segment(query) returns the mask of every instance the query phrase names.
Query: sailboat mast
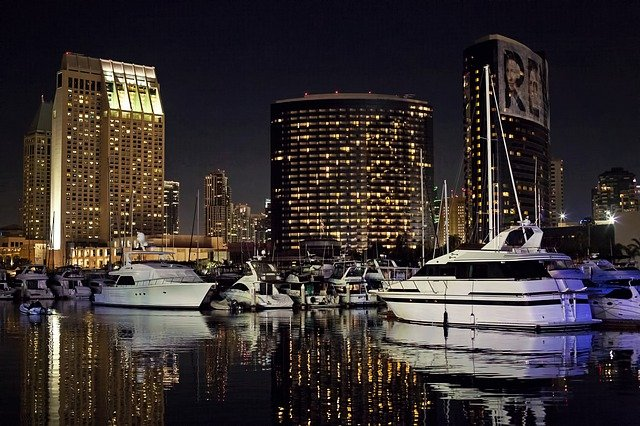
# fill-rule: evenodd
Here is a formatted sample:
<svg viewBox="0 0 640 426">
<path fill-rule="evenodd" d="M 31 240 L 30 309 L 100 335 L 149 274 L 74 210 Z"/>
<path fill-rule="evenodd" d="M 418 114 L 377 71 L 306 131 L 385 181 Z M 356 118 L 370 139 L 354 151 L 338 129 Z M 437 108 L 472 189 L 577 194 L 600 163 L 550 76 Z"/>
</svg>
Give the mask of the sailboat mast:
<svg viewBox="0 0 640 426">
<path fill-rule="evenodd" d="M 493 186 L 492 146 L 491 139 L 490 97 L 489 82 L 489 65 L 484 65 L 485 91 L 485 121 L 486 125 L 487 167 L 487 206 L 488 228 L 488 238 L 490 242 L 495 237 L 494 224 L 494 209 Z"/>
<path fill-rule="evenodd" d="M 449 244 L 449 218 L 448 197 L 447 182 L 448 181 L 444 180 L 444 198 L 445 208 L 444 206 L 445 214 L 445 231 L 444 236 L 445 234 L 446 248 L 446 253 L 449 253 L 450 249 Z"/>
<path fill-rule="evenodd" d="M 535 224 L 539 226 L 539 216 L 538 195 L 538 185 L 537 181 L 538 171 L 538 166 L 537 157 L 535 157 L 534 160 L 534 202 L 535 220 Z"/>
<path fill-rule="evenodd" d="M 421 248 L 422 246 L 421 253 L 421 262 L 425 263 L 424 262 L 425 256 L 425 225 L 424 192 L 423 165 L 423 153 L 421 148 L 420 150 L 420 178 L 421 200 Z"/>
</svg>

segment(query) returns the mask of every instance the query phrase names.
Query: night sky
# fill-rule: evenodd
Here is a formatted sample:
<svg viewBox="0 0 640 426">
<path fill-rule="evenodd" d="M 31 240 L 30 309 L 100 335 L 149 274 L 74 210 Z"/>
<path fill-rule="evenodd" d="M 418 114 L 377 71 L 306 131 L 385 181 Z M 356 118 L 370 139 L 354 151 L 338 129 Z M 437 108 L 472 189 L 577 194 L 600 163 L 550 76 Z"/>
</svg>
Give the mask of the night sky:
<svg viewBox="0 0 640 426">
<path fill-rule="evenodd" d="M 0 23 L 2 64 L 0 68 L 0 137 L 3 145 L 0 172 L 0 226 L 20 223 L 19 210 L 22 187 L 22 139 L 38 108 L 41 96 L 51 101 L 63 52 L 70 51 L 90 56 L 156 67 L 166 118 L 166 179 L 181 181 L 181 232 L 190 233 L 197 189 L 202 193 L 204 174 L 219 168 L 228 172 L 234 202 L 245 202 L 259 210 L 270 193 L 269 126 L 270 104 L 275 100 L 299 97 L 305 93 L 370 92 L 386 94 L 415 94 L 417 99 L 428 101 L 434 106 L 435 182 L 447 179 L 449 188 L 462 186 L 463 127 L 462 122 L 462 57 L 464 48 L 483 36 L 494 32 L 519 41 L 535 51 L 545 52 L 549 65 L 552 155 L 565 160 L 566 188 L 566 210 L 571 221 L 590 215 L 590 188 L 596 185 L 598 174 L 618 165 L 640 176 L 640 3 L 633 1 L 344 1 L 212 1 L 99 2 L 75 1 L 12 2 L 4 6 Z"/>
</svg>

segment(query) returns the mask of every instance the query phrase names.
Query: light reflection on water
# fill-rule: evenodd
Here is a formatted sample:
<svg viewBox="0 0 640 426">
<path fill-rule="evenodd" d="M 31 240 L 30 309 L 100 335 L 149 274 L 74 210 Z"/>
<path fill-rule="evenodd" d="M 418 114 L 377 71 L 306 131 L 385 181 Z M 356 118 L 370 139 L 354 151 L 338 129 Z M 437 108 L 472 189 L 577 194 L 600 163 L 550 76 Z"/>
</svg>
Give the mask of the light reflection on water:
<svg viewBox="0 0 640 426">
<path fill-rule="evenodd" d="M 55 302 L 56 315 L 39 319 L 19 315 L 18 306 L 10 302 L 0 303 L 0 389 L 0 412 L 4 424 L 35 423 L 160 424 L 210 423 L 221 424 L 523 424 L 557 424 L 569 420 L 602 423 L 614 415 L 621 423 L 635 421 L 638 413 L 640 334 L 629 331 L 596 331 L 555 334 L 535 334 L 449 329 L 446 337 L 443 329 L 388 320 L 383 310 L 355 310 L 273 311 L 250 313 L 163 311 L 94 307 L 87 302 Z"/>
</svg>

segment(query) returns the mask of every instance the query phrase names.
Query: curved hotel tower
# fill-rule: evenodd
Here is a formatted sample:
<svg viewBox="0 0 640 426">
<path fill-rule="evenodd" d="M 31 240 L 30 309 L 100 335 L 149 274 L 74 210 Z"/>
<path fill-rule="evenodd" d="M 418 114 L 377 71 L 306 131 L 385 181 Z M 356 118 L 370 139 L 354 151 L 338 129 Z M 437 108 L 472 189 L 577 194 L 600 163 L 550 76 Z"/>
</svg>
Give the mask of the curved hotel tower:
<svg viewBox="0 0 640 426">
<path fill-rule="evenodd" d="M 52 114 L 51 168 L 51 203 L 52 245 L 55 250 L 66 249 L 65 243 L 103 243 L 138 232 L 157 234 L 163 233 L 164 131 L 164 114 L 160 99 L 159 87 L 154 68 L 109 60 L 92 58 L 73 53 L 64 53 L 58 75 Z"/>
<path fill-rule="evenodd" d="M 307 95 L 301 98 L 276 101 L 271 107 L 271 139 L 272 233 L 276 251 L 299 249 L 304 239 L 331 238 L 338 240 L 345 249 L 363 251 L 376 242 L 393 249 L 399 236 L 406 238 L 409 247 L 415 248 L 421 243 L 423 218 L 421 204 L 421 171 L 425 188 L 433 188 L 433 152 L 432 107 L 426 102 L 407 97 L 373 94 L 350 93 Z M 430 191 L 424 191 L 424 202 L 429 200 Z"/>
<path fill-rule="evenodd" d="M 486 168 L 487 152 L 483 67 L 488 64 L 501 117 L 501 121 L 523 217 L 544 226 L 549 223 L 549 105 L 547 63 L 543 54 L 534 52 L 519 42 L 499 35 L 490 35 L 477 40 L 475 44 L 464 51 L 465 188 L 467 202 L 468 242 L 480 242 L 488 236 L 487 173 Z M 503 144 L 502 133 L 495 112 L 494 93 L 491 89 L 491 133 L 495 184 L 493 190 L 498 222 L 501 229 L 519 220 L 516 202 Z"/>
</svg>

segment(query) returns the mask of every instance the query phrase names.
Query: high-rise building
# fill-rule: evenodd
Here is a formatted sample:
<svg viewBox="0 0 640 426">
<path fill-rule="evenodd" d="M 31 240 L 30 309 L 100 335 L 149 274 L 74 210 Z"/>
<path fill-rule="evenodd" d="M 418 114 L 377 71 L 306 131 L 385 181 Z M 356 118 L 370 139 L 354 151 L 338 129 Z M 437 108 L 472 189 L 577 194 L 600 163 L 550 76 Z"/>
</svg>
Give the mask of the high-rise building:
<svg viewBox="0 0 640 426">
<path fill-rule="evenodd" d="M 231 190 L 229 186 L 228 178 L 225 171 L 221 170 L 217 170 L 205 176 L 204 187 L 204 192 L 205 198 L 204 202 L 205 212 L 205 231 L 207 236 L 222 237 L 224 242 L 228 243 L 228 236 L 230 228 L 231 210 Z"/>
<path fill-rule="evenodd" d="M 453 236 L 460 242 L 466 241 L 466 210 L 464 197 L 457 195 L 450 195 L 447 199 L 448 217 L 444 216 L 445 212 L 444 203 L 443 201 L 442 206 L 438 231 L 438 240 L 440 246 L 446 245 L 446 230 L 448 227 L 448 236 Z"/>
<path fill-rule="evenodd" d="M 263 248 L 266 252 L 271 242 L 271 202 L 270 198 L 266 198 L 264 205 L 264 209 L 263 212 L 259 212 L 251 215 L 252 217 L 252 221 L 255 237 L 255 241 L 259 249 L 259 253 Z"/>
<path fill-rule="evenodd" d="M 180 194 L 180 183 L 175 181 L 164 181 L 164 209 L 165 233 L 170 234 L 179 234 L 179 216 Z"/>
<path fill-rule="evenodd" d="M 610 170 L 604 172 L 598 176 L 598 184 L 592 191 L 592 212 L 594 220 L 608 221 L 613 219 L 617 213 L 631 211 L 640 211 L 638 195 L 636 188 L 636 178 L 634 173 L 627 171 L 620 167 L 615 167 Z"/>
<path fill-rule="evenodd" d="M 564 220 L 565 216 L 564 191 L 564 169 L 563 160 L 555 158 L 551 160 L 550 167 L 550 195 L 549 204 L 550 222 L 551 226 L 557 226 Z"/>
<path fill-rule="evenodd" d="M 24 234 L 27 239 L 49 240 L 50 192 L 50 163 L 51 141 L 51 118 L 52 104 L 42 99 L 37 112 L 24 138 L 23 163 L 23 200 L 22 213 Z"/>
<path fill-rule="evenodd" d="M 307 95 L 301 98 L 276 101 L 271 107 L 271 137 L 272 235 L 276 250 L 297 250 L 304 239 L 335 238 L 348 250 L 361 252 L 377 242 L 392 249 L 399 238 L 413 249 L 421 243 L 424 215 L 423 203 L 432 200 L 430 191 L 426 190 L 421 198 L 421 188 L 433 189 L 433 147 L 432 108 L 427 102 L 405 97 L 374 94 L 351 93 Z M 433 228 L 429 227 L 430 231 L 429 244 L 433 233 Z"/>
<path fill-rule="evenodd" d="M 155 68 L 110 60 L 93 58 L 73 53 L 64 53 L 58 74 L 52 117 L 51 188 L 51 216 L 53 244 L 54 249 L 63 248 L 66 242 L 104 242 L 142 232 L 149 234 L 161 234 L 164 229 L 163 206 L 164 158 L 165 137 L 164 116 Z"/>
<path fill-rule="evenodd" d="M 517 196 L 523 217 L 547 226 L 549 219 L 549 106 L 547 64 L 543 54 L 534 52 L 526 46 L 514 40 L 493 34 L 480 39 L 464 51 L 464 76 L 465 186 L 467 204 L 468 240 L 474 242 L 485 241 L 489 233 L 489 194 L 488 189 L 485 96 L 484 66 L 488 64 L 491 77 L 491 124 L 493 187 L 494 213 L 498 224 L 492 231 L 497 231 L 519 221 Z M 504 147 L 505 143 L 517 193 L 514 194 L 509 165 Z M 497 120 L 496 109 L 500 111 L 501 121 Z"/>
<path fill-rule="evenodd" d="M 253 242 L 255 238 L 254 231 L 254 225 L 252 220 L 251 209 L 247 204 L 239 203 L 232 203 L 232 208 L 231 223 L 229 235 L 229 242 L 235 243 L 238 242 Z"/>
</svg>

